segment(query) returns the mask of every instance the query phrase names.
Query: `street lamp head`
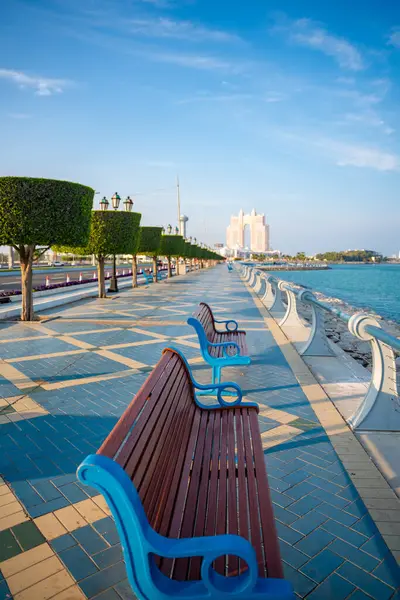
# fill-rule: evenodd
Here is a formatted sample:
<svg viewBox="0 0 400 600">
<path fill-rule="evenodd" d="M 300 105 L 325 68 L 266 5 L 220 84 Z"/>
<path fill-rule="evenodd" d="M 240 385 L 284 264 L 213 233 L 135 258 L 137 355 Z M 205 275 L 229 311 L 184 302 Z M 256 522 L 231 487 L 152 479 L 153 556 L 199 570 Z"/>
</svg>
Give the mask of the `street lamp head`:
<svg viewBox="0 0 400 600">
<path fill-rule="evenodd" d="M 194 241 L 194 244 L 197 244 L 197 238 L 195 237 L 193 241 Z"/>
<path fill-rule="evenodd" d="M 123 203 L 126 211 L 128 212 L 132 212 L 133 204 L 133 202 L 129 195 Z"/>
<path fill-rule="evenodd" d="M 109 202 L 105 196 L 104 196 L 100 202 L 99 204 L 100 208 L 102 211 L 106 211 L 107 210 L 109 206 Z"/>
<path fill-rule="evenodd" d="M 175 235 L 178 235 L 179 233 L 179 229 L 176 225 L 175 230 Z"/>
<path fill-rule="evenodd" d="M 112 196 L 111 201 L 112 199 L 112 205 L 115 210 L 117 210 L 119 207 L 120 201 L 121 199 L 118 193 L 117 192 Z"/>
<path fill-rule="evenodd" d="M 189 239 L 189 243 L 192 243 L 192 236 L 190 236 Z"/>
<path fill-rule="evenodd" d="M 162 235 L 166 234 L 165 233 L 165 229 L 166 228 L 162 227 Z"/>
<path fill-rule="evenodd" d="M 167 227 L 167 233 L 170 234 L 171 234 L 172 230 L 172 226 L 169 224 Z"/>
</svg>

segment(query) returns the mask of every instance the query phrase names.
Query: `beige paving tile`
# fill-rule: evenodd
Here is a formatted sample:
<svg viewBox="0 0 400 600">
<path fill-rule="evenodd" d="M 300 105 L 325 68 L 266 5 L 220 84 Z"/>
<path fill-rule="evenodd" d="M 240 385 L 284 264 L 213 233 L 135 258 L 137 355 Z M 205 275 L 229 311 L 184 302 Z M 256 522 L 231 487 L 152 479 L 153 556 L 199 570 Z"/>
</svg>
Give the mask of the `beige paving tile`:
<svg viewBox="0 0 400 600">
<path fill-rule="evenodd" d="M 92 499 L 88 499 L 74 504 L 74 508 L 85 518 L 87 522 L 91 523 L 103 518 L 107 516 L 107 515 Z"/>
<path fill-rule="evenodd" d="M 11 492 L 7 486 L 6 485 L 7 489 L 5 494 L 0 494 L 0 516 L 4 516 L 1 511 L 2 511 L 2 507 L 15 501 L 15 497 L 13 493 Z"/>
<path fill-rule="evenodd" d="M 282 424 L 287 424 L 291 422 L 297 420 L 298 416 L 288 413 L 282 410 L 267 408 L 269 407 L 260 407 L 259 414 L 274 420 Z"/>
<path fill-rule="evenodd" d="M 29 519 L 25 512 L 21 510 L 10 515 L 0 518 L 0 531 L 2 531 L 26 521 Z"/>
<path fill-rule="evenodd" d="M 54 553 L 50 546 L 46 543 L 45 543 L 32 549 L 0 563 L 0 568 L 4 576 L 8 578 L 32 566 L 37 564 L 54 555 Z"/>
<path fill-rule="evenodd" d="M 37 583 L 31 587 L 14 596 L 14 600 L 48 600 L 65 590 L 73 586 L 75 582 L 69 573 L 65 570 L 61 570 L 53 575 Z"/>
<path fill-rule="evenodd" d="M 93 502 L 103 511 L 108 515 L 111 515 L 111 511 L 105 499 L 102 495 L 97 495 L 99 496 L 92 497 Z"/>
<path fill-rule="evenodd" d="M 23 509 L 21 505 L 16 499 L 17 498 L 13 497 L 13 500 L 5 505 L 1 506 L 0 511 L 0 518 L 3 518 L 14 514 L 22 511 Z"/>
<path fill-rule="evenodd" d="M 19 389 L 26 389 L 36 387 L 36 384 L 28 377 L 13 366 L 3 361 L 0 361 L 0 375 L 15 385 Z"/>
<path fill-rule="evenodd" d="M 12 493 L 10 489 L 7 485 L 8 484 L 2 483 L 0 486 L 0 497 L 7 494 Z"/>
<path fill-rule="evenodd" d="M 11 592 L 14 596 L 20 592 L 47 578 L 65 568 L 57 556 L 53 555 L 40 563 L 31 566 L 10 577 L 7 577 L 7 583 Z"/>
<path fill-rule="evenodd" d="M 26 362 L 33 361 L 61 356 L 71 356 L 79 354 L 87 353 L 87 350 L 71 350 L 69 351 L 58 352 L 52 353 L 42 354 L 31 356 L 22 356 L 17 358 L 7 359 L 6 360 L 7 363 L 20 362 Z"/>
<path fill-rule="evenodd" d="M 59 593 L 56 594 L 58 595 L 53 596 L 51 600 L 86 600 L 86 597 L 77 584 Z"/>
<path fill-rule="evenodd" d="M 97 354 L 119 363 L 123 364 L 131 368 L 136 369 L 144 367 L 148 365 L 121 355 L 115 353 L 111 351 L 104 350 L 100 350 L 95 352 Z"/>
<path fill-rule="evenodd" d="M 400 500 L 393 494 L 394 498 L 378 498 L 380 499 L 372 498 L 364 498 L 363 500 L 368 509 L 391 510 L 399 510 L 400 506 Z"/>
<path fill-rule="evenodd" d="M 54 514 L 57 518 L 60 521 L 67 531 L 72 531 L 80 527 L 87 525 L 87 523 L 80 513 L 76 509 L 74 506 L 69 506 L 64 508 L 54 511 Z"/>
<path fill-rule="evenodd" d="M 290 425 L 282 425 L 275 428 L 265 432 L 261 434 L 262 444 L 264 450 L 282 443 L 302 433 L 298 428 L 291 427 Z"/>
<path fill-rule="evenodd" d="M 51 540 L 64 534 L 67 533 L 67 530 L 57 518 L 53 513 L 49 513 L 33 520 L 41 532 L 47 540 Z"/>
<path fill-rule="evenodd" d="M 91 349 L 97 347 L 92 344 L 88 343 L 83 340 L 76 339 L 70 335 L 64 335 L 59 337 L 59 339 L 71 345 L 77 346 L 78 348 L 85 349 Z"/>
<path fill-rule="evenodd" d="M 68 379 L 64 381 L 60 381 L 55 383 L 46 384 L 42 384 L 41 388 L 47 391 L 52 390 L 61 389 L 70 387 L 74 387 L 78 385 L 85 385 L 90 383 L 97 382 L 105 381 L 127 377 L 138 372 L 138 369 L 126 369 L 126 370 L 109 374 L 88 377 L 84 378 L 74 379 Z"/>
</svg>

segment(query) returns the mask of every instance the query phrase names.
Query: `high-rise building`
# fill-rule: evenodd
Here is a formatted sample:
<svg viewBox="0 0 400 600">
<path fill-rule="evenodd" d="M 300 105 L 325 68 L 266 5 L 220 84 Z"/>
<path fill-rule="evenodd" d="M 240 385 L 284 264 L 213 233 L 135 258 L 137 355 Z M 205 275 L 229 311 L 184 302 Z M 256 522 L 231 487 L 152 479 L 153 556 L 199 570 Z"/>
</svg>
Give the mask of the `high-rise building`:
<svg viewBox="0 0 400 600">
<path fill-rule="evenodd" d="M 238 215 L 231 217 L 230 224 L 227 229 L 227 248 L 232 250 L 245 248 L 245 229 L 248 225 L 250 229 L 250 246 L 249 251 L 262 253 L 269 251 L 269 226 L 265 223 L 265 214 L 258 214 L 254 208 L 250 214 L 245 214 L 241 208 Z"/>
</svg>

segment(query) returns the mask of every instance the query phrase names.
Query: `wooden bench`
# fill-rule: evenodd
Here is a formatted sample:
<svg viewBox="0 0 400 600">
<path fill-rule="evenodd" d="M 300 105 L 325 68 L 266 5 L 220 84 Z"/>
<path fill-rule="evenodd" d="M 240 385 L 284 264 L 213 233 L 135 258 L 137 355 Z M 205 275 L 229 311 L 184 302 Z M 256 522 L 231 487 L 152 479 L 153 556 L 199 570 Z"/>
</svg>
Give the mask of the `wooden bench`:
<svg viewBox="0 0 400 600">
<path fill-rule="evenodd" d="M 140 599 L 159 600 L 175 597 L 186 599 L 232 599 L 294 600 L 291 584 L 282 579 L 282 569 L 257 416 L 258 404 L 242 401 L 241 389 L 235 382 L 210 386 L 217 391 L 218 404 L 205 407 L 196 395 L 196 390 L 206 388 L 193 380 L 187 360 L 175 349 L 165 349 L 160 360 L 96 454 L 88 456 L 78 468 L 78 478 L 84 483 L 94 487 L 103 494 L 112 512 L 121 540 L 128 576 L 134 592 Z M 229 407 L 222 396 L 225 386 L 235 390 L 236 397 Z"/>
<path fill-rule="evenodd" d="M 205 361 L 211 365 L 212 369 L 212 383 L 221 383 L 221 368 L 227 366 L 237 366 L 250 364 L 251 360 L 249 356 L 246 341 L 246 332 L 238 330 L 238 323 L 234 320 L 216 320 L 208 304 L 201 302 L 196 310 L 193 314 L 187 321 L 189 325 L 193 326 L 198 336 L 201 352 Z M 216 328 L 216 324 L 225 326 L 225 329 L 221 331 Z"/>
</svg>

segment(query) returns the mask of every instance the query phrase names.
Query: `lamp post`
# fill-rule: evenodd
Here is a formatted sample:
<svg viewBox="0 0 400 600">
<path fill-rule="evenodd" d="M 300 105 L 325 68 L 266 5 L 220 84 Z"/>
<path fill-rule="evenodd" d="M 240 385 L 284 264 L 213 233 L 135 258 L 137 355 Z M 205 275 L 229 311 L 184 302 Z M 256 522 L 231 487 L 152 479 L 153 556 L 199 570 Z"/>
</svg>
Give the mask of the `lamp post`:
<svg viewBox="0 0 400 600">
<path fill-rule="evenodd" d="M 116 256 L 114 253 L 113 258 L 113 270 L 109 288 L 109 293 L 116 293 L 119 291 L 118 286 L 116 272 Z M 111 199 L 112 206 L 114 210 L 118 210 L 120 203 L 121 199 L 118 193 L 115 193 Z M 132 212 L 133 204 L 132 199 L 128 196 L 123 203 L 126 212 Z M 110 204 L 105 195 L 100 202 L 100 207 L 103 211 L 107 210 Z"/>
</svg>

